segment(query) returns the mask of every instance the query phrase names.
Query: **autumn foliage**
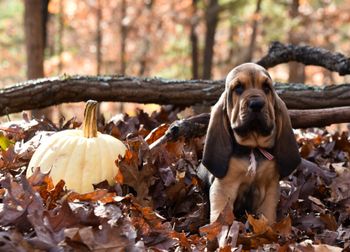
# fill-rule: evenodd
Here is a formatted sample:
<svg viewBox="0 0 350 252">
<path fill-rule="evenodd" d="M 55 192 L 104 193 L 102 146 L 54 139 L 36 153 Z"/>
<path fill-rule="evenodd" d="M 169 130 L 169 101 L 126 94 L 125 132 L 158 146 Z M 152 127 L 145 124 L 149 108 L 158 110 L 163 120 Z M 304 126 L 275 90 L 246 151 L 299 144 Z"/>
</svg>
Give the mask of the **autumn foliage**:
<svg viewBox="0 0 350 252">
<path fill-rule="evenodd" d="M 80 126 L 74 119 L 57 125 L 45 120 L 38 121 L 25 118 L 22 122 L 3 124 L 0 129 L 1 156 L 0 165 L 1 170 L 0 251 L 31 251 L 35 249 L 46 251 L 102 251 L 106 250 L 143 251 L 149 249 L 157 251 L 201 251 L 205 250 L 232 251 L 253 249 L 287 251 L 293 250 L 300 251 L 338 251 L 350 249 L 350 175 L 348 164 L 350 145 L 348 133 L 333 135 L 324 130 L 311 130 L 298 132 L 297 136 L 301 154 L 305 159 L 297 171 L 281 182 L 281 196 L 278 208 L 278 222 L 269 227 L 264 217 L 254 216 L 248 213 L 244 219 L 236 219 L 231 211 L 227 207 L 215 223 L 208 224 L 208 202 L 196 172 L 201 157 L 203 146 L 203 137 L 181 137 L 177 140 L 158 144 L 151 144 L 165 134 L 170 124 L 177 119 L 174 113 L 159 112 L 149 115 L 139 110 L 137 117 L 131 117 L 124 115 L 117 117 L 106 123 L 100 122 L 100 130 L 123 140 L 129 146 L 125 157 L 116 160 L 121 172 L 116 178 L 116 186 L 110 186 L 104 181 L 96 185 L 93 193 L 81 194 L 65 190 L 64 180 L 54 185 L 49 177 L 36 170 L 33 176 L 28 179 L 24 176 L 26 167 L 36 147 L 51 132 Z"/>
</svg>

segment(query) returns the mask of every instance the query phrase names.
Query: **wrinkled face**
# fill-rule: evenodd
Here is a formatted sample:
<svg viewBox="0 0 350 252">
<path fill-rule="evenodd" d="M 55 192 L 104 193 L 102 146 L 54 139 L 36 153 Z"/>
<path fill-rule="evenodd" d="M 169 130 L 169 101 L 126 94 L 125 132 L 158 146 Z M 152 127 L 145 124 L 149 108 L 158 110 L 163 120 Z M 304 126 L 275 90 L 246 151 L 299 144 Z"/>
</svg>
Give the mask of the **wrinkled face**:
<svg viewBox="0 0 350 252">
<path fill-rule="evenodd" d="M 251 63 L 247 63 L 233 69 L 228 75 L 226 79 L 226 90 L 227 96 L 226 100 L 228 117 L 236 140 L 239 144 L 246 146 L 268 148 L 273 146 L 276 132 L 275 121 L 275 95 L 272 84 L 272 81 L 267 71 L 262 67 Z"/>
</svg>

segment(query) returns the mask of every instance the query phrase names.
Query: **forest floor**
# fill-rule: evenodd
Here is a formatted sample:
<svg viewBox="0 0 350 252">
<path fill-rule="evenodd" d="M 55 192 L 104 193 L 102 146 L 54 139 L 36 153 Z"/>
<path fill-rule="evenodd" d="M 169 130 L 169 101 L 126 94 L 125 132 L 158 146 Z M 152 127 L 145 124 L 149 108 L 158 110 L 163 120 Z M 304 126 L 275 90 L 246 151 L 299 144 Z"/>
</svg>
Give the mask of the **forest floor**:
<svg viewBox="0 0 350 252">
<path fill-rule="evenodd" d="M 280 182 L 281 194 L 278 209 L 278 222 L 270 226 L 265 219 L 248 214 L 244 219 L 236 219 L 230 211 L 225 210 L 216 222 L 208 224 L 208 203 L 196 172 L 203 150 L 204 137 L 182 138 L 149 148 L 151 144 L 164 135 L 170 124 L 177 119 L 176 114 L 163 111 L 149 115 L 140 110 L 136 116 L 130 117 L 126 115 L 112 118 L 109 122 L 99 124 L 99 130 L 123 140 L 128 147 L 126 155 L 117 162 L 121 172 L 115 179 L 117 185 L 111 186 L 105 181 L 95 185 L 95 191 L 83 195 L 65 189 L 64 181 L 54 184 L 48 176 L 36 171 L 28 180 L 24 174 L 30 158 L 39 144 L 50 132 L 79 127 L 80 123 L 74 120 L 61 121 L 58 126 L 47 120 L 30 120 L 26 117 L 21 121 L 0 125 L 0 167 L 1 171 L 0 206 L 0 251 L 31 251 L 35 250 L 52 251 L 97 251 L 112 250 L 141 251 L 152 249 L 156 251 L 202 251 L 206 249 L 210 251 L 274 250 L 283 251 L 350 251 L 350 170 L 349 166 L 350 146 L 348 132 L 331 134 L 323 129 L 311 129 L 300 131 L 296 135 L 302 157 L 308 160 L 291 175 Z"/>
</svg>

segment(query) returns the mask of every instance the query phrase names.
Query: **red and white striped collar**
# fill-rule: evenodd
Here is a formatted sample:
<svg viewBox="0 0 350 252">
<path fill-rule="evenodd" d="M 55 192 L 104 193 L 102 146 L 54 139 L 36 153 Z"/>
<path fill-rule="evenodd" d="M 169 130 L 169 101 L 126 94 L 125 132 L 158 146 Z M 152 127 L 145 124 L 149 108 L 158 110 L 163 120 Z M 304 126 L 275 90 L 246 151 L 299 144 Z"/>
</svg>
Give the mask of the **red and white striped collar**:
<svg viewBox="0 0 350 252">
<path fill-rule="evenodd" d="M 254 150 L 252 148 L 249 156 L 249 160 L 250 164 L 247 170 L 247 175 L 250 176 L 255 176 L 257 167 L 257 162 L 254 154 Z M 260 152 L 266 159 L 270 160 L 270 161 L 274 159 L 274 156 L 266 150 L 259 147 L 256 148 L 260 151 Z"/>
<path fill-rule="evenodd" d="M 261 152 L 261 154 L 269 160 L 270 160 L 270 161 L 274 159 L 274 157 L 271 153 L 264 149 L 259 147 L 256 148 Z"/>
</svg>

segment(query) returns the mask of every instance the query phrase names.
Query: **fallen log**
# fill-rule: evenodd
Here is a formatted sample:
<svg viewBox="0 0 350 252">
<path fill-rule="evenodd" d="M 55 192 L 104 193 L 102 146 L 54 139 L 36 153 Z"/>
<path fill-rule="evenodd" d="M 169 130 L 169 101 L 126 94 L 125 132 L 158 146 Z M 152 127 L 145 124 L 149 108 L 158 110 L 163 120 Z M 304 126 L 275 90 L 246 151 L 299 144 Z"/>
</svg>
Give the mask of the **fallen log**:
<svg viewBox="0 0 350 252">
<path fill-rule="evenodd" d="M 11 87 L 0 90 L 0 116 L 25 110 L 37 109 L 68 102 L 79 102 L 91 99 L 99 101 L 129 102 L 146 103 L 169 104 L 180 106 L 188 106 L 198 104 L 204 104 L 211 105 L 215 103 L 224 89 L 224 81 L 194 80 L 170 80 L 155 78 L 141 78 L 121 76 L 99 76 L 95 77 L 85 76 L 66 76 L 62 77 L 45 78 L 21 83 Z M 350 84 L 334 85 L 322 88 L 318 87 L 313 87 L 302 84 L 285 84 L 277 83 L 275 86 L 276 90 L 287 105 L 288 109 L 315 109 L 346 106 L 350 106 Z"/>
<path fill-rule="evenodd" d="M 301 110 L 288 110 L 292 123 L 292 127 L 296 129 L 299 128 L 322 127 L 328 126 L 335 123 L 341 123 L 350 122 L 350 107 L 340 107 L 336 108 L 321 109 Z M 206 133 L 210 117 L 210 113 L 204 113 L 199 115 L 176 121 L 171 124 L 169 128 L 163 136 L 149 146 L 151 149 L 164 143 L 168 141 L 175 141 L 182 137 L 188 138 L 201 137 L 205 135 Z"/>
<path fill-rule="evenodd" d="M 328 126 L 332 124 L 342 123 L 346 123 L 350 122 L 350 106 L 346 107 L 340 107 L 321 109 L 296 110 L 288 110 L 291 120 L 293 128 L 302 128 L 319 127 L 323 127 Z"/>
</svg>

